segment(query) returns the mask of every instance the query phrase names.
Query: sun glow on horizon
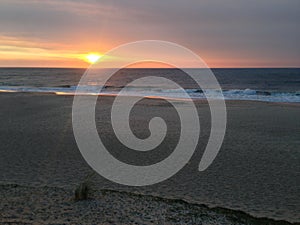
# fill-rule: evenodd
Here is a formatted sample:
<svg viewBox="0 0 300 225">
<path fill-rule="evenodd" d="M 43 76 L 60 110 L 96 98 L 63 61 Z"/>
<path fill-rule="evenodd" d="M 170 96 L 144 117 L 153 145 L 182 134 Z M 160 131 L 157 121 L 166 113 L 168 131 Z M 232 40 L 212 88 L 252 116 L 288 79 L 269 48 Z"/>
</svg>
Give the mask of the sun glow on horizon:
<svg viewBox="0 0 300 225">
<path fill-rule="evenodd" d="M 90 53 L 86 55 L 85 58 L 86 61 L 92 64 L 96 63 L 101 57 L 101 55 L 97 53 Z"/>
</svg>

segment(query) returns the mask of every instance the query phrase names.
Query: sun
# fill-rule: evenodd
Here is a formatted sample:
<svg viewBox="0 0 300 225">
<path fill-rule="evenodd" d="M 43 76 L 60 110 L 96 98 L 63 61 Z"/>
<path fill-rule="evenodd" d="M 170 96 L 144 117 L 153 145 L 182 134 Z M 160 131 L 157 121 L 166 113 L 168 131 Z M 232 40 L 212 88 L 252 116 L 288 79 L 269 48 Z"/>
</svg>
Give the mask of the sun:
<svg viewBox="0 0 300 225">
<path fill-rule="evenodd" d="M 87 61 L 92 64 L 96 63 L 101 57 L 101 55 L 97 53 L 90 53 L 85 56 L 86 61 Z"/>
</svg>

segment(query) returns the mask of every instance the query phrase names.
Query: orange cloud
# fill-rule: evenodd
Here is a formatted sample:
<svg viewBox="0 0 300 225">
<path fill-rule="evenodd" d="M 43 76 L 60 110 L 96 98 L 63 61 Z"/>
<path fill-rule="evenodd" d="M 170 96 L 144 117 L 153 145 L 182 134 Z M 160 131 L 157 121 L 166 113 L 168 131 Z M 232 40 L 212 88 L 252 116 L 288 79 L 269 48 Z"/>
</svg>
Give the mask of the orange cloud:
<svg viewBox="0 0 300 225">
<path fill-rule="evenodd" d="M 0 36 L 0 66 L 9 66 L 16 65 L 21 66 L 25 65 L 30 66 L 57 66 L 62 65 L 68 67 L 85 67 L 89 65 L 89 63 L 85 62 L 86 53 L 72 50 L 69 50 L 70 46 L 66 46 L 62 44 L 39 41 L 32 41 L 25 39 L 7 36 Z"/>
</svg>

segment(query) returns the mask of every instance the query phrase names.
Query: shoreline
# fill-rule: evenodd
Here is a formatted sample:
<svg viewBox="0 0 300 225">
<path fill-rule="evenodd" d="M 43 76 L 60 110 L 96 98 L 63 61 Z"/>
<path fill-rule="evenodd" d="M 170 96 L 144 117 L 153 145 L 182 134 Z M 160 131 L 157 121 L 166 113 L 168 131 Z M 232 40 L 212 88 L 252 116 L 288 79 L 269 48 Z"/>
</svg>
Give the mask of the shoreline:
<svg viewBox="0 0 300 225">
<path fill-rule="evenodd" d="M 25 92 L 5 91 L 5 92 L 0 90 L 0 95 L 3 94 L 14 95 L 22 94 L 20 95 L 45 96 L 51 96 L 68 97 L 72 97 L 72 99 L 75 95 L 75 94 L 55 92 Z M 297 107 L 300 106 L 300 102 L 276 102 L 259 100 L 237 99 L 224 99 L 225 103 L 245 103 L 249 102 L 256 103 L 261 103 L 278 105 L 295 106 Z M 163 97 L 167 100 L 171 100 L 180 102 L 191 101 L 191 100 L 195 102 L 196 103 L 207 103 L 207 99 L 203 98 L 203 99 L 196 98 L 186 99 L 181 98 L 177 98 L 162 96 L 144 96 L 145 99 L 161 101 Z M 118 95 L 116 94 L 102 93 L 104 94 L 99 94 L 96 96 L 103 98 L 110 98 L 115 97 Z M 89 96 L 93 97 L 96 95 L 84 94 L 85 95 L 77 94 L 80 96 Z M 122 96 L 120 97 L 128 98 L 133 97 L 129 95 L 127 96 Z M 212 99 L 214 102 L 214 100 L 218 101 L 218 99 Z"/>
</svg>

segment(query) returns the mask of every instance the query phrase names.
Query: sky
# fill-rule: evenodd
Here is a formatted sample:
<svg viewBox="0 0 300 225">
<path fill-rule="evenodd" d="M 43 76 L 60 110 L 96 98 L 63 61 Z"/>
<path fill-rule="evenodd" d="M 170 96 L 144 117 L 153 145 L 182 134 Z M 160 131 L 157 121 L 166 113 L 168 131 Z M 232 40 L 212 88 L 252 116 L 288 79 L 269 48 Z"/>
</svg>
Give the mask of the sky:
<svg viewBox="0 0 300 225">
<path fill-rule="evenodd" d="M 86 67 L 90 64 L 86 59 L 86 55 L 92 52 L 103 54 L 113 48 L 129 42 L 141 40 L 161 40 L 173 42 L 186 47 L 198 54 L 210 67 L 300 67 L 300 0 L 154 0 L 44 0 L 0 0 L 0 67 Z"/>
</svg>

